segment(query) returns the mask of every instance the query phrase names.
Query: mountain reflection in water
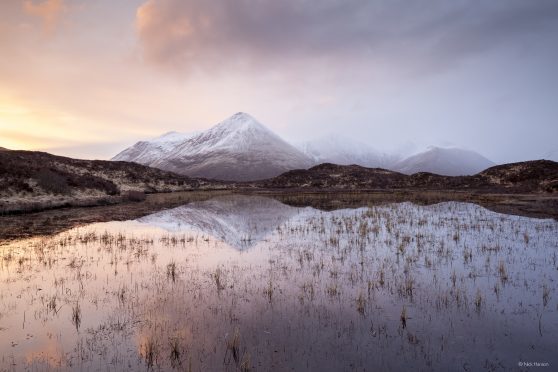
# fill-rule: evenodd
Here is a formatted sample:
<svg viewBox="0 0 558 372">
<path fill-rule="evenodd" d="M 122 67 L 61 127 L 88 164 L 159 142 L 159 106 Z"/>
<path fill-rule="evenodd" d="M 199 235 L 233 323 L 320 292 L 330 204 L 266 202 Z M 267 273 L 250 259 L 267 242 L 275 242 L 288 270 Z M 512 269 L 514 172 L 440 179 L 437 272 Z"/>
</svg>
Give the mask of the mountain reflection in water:
<svg viewBox="0 0 558 372">
<path fill-rule="evenodd" d="M 201 370 L 313 370 L 326 371 L 381 370 L 512 370 L 519 361 L 535 360 L 557 366 L 558 321 L 557 316 L 558 222 L 548 219 L 536 219 L 495 213 L 475 204 L 454 202 L 421 205 L 410 203 L 349 203 L 330 199 L 309 206 L 305 198 L 281 202 L 273 198 L 230 195 L 195 202 L 130 221 L 89 224 L 54 235 L 10 241 L 0 246 L 0 370 Z"/>
</svg>

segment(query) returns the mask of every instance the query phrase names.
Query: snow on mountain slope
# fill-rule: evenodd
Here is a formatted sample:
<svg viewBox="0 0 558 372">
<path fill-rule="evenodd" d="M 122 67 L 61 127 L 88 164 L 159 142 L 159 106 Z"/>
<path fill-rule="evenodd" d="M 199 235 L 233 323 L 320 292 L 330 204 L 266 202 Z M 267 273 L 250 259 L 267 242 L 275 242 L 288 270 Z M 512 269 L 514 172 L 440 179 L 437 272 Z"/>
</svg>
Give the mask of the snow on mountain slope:
<svg viewBox="0 0 558 372">
<path fill-rule="evenodd" d="M 312 165 L 312 161 L 307 156 L 272 132 L 246 113 L 238 113 L 206 131 L 183 139 L 171 136 L 169 140 L 161 139 L 155 145 L 151 142 L 147 145 L 140 142 L 131 148 L 118 155 L 112 160 L 128 160 L 190 176 L 224 180 L 242 181 L 255 180 L 273 177 L 289 170 L 303 168 L 307 168 Z"/>
<path fill-rule="evenodd" d="M 343 165 L 350 165 L 355 164 L 367 167 L 375 167 L 388 168 L 397 161 L 399 160 L 399 156 L 381 153 L 365 143 L 358 141 L 337 134 L 326 136 L 310 141 L 299 143 L 297 146 L 303 153 L 312 158 L 315 164 L 328 163 Z"/>
<path fill-rule="evenodd" d="M 169 154 L 173 150 L 175 146 L 191 137 L 196 135 L 199 132 L 187 133 L 181 133 L 172 131 L 151 140 L 145 141 L 141 141 L 121 152 L 111 159 L 114 161 L 129 161 L 147 165 Z"/>
<path fill-rule="evenodd" d="M 437 174 L 450 176 L 469 175 L 475 174 L 495 165 L 492 161 L 473 151 L 456 148 L 447 148 L 431 147 L 423 152 L 409 157 L 393 165 L 392 170 L 407 174 L 413 174 L 419 172 L 428 172 Z"/>
</svg>

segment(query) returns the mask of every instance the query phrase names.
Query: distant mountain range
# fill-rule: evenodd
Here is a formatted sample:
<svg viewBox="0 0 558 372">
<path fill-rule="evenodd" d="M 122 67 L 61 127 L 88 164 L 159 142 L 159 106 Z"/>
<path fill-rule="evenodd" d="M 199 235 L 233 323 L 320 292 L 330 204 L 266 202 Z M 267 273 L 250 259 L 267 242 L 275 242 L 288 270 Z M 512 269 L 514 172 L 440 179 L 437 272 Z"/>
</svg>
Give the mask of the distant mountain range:
<svg viewBox="0 0 558 372">
<path fill-rule="evenodd" d="M 320 163 L 332 163 L 342 165 L 358 165 L 375 168 L 383 168 L 406 174 L 426 172 L 452 176 L 475 174 L 495 164 L 476 152 L 455 148 L 442 148 L 432 147 L 424 152 L 403 159 L 399 156 L 378 152 L 368 144 L 337 136 L 319 137 L 312 141 L 291 145 L 246 113 L 238 113 L 205 131 L 187 134 L 172 132 L 148 141 L 141 141 L 119 153 L 111 160 L 133 162 L 193 177 L 235 181 L 251 181 L 271 178 L 293 169 L 307 169 Z"/>
<path fill-rule="evenodd" d="M 382 168 L 410 175 L 419 172 L 426 172 L 450 176 L 473 175 L 496 164 L 476 152 L 457 148 L 443 148 L 431 146 L 426 151 L 404 158 L 399 155 L 378 152 L 367 144 L 344 137 L 331 135 L 297 145 L 299 149 L 313 160 L 315 165 L 323 163 L 329 163 L 341 165 L 358 165 L 370 168 Z"/>
</svg>

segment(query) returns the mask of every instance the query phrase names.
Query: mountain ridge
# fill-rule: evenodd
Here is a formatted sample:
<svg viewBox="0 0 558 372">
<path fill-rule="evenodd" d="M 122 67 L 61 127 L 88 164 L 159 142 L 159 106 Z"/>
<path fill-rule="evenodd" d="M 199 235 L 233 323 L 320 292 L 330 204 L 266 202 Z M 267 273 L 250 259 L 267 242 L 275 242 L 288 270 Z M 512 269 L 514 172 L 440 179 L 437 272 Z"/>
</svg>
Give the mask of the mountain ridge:
<svg viewBox="0 0 558 372">
<path fill-rule="evenodd" d="M 407 174 L 411 174 L 424 171 L 443 175 L 472 175 L 495 164 L 474 151 L 455 148 L 431 147 L 425 151 L 404 158 L 399 155 L 380 152 L 365 142 L 351 139 L 343 135 L 322 136 L 310 141 L 300 142 L 294 145 L 289 143 L 248 114 L 243 112 L 239 112 L 202 132 L 187 134 L 176 132 L 169 132 L 152 140 L 138 142 L 115 156 L 112 160 L 119 161 L 130 161 L 193 177 L 235 181 L 251 181 L 271 178 L 293 169 L 306 169 L 321 163 L 333 163 L 343 165 L 356 164 L 367 167 L 379 167 Z"/>
</svg>

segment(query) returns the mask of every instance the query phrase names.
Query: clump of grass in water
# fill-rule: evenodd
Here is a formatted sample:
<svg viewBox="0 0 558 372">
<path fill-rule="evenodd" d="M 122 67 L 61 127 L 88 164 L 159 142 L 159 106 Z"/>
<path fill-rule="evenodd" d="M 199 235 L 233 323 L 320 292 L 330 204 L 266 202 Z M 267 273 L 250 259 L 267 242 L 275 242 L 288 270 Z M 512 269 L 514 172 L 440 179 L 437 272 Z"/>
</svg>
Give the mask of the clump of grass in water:
<svg viewBox="0 0 558 372">
<path fill-rule="evenodd" d="M 408 319 L 407 315 L 406 306 L 404 305 L 401 312 L 400 317 L 401 325 L 403 329 L 405 329 L 407 324 L 407 319 Z"/>
<path fill-rule="evenodd" d="M 546 307 L 548 303 L 550 295 L 550 291 L 548 287 L 545 285 L 543 285 L 543 306 Z"/>
<path fill-rule="evenodd" d="M 267 287 L 264 291 L 264 295 L 268 298 L 268 300 L 271 304 L 273 295 L 274 289 L 273 284 L 271 278 L 270 279 Z"/>
<path fill-rule="evenodd" d="M 453 270 L 451 275 L 450 277 L 452 284 L 452 285 L 454 288 L 456 284 L 457 276 L 455 270 Z"/>
<path fill-rule="evenodd" d="M 465 247 L 463 251 L 463 255 L 464 263 L 470 263 L 472 260 L 472 255 L 473 257 L 472 250 L 469 248 Z"/>
<path fill-rule="evenodd" d="M 368 223 L 365 221 L 361 221 L 363 222 L 360 222 L 358 230 L 359 232 L 360 237 L 364 238 L 365 237 L 367 236 L 368 232 Z"/>
<path fill-rule="evenodd" d="M 238 328 L 236 328 L 232 337 L 226 340 L 226 351 L 225 356 L 224 363 L 228 365 L 231 357 L 238 366 L 240 359 L 240 333 Z"/>
<path fill-rule="evenodd" d="M 402 243 L 398 245 L 397 253 L 395 254 L 399 255 L 403 255 L 405 254 L 406 246 Z"/>
<path fill-rule="evenodd" d="M 453 236 L 453 240 L 457 243 L 460 239 L 460 234 L 459 230 L 455 232 Z"/>
<path fill-rule="evenodd" d="M 405 294 L 410 297 L 412 298 L 413 297 L 413 293 L 414 281 L 412 278 L 408 277 L 405 280 Z"/>
<path fill-rule="evenodd" d="M 364 316 L 365 312 L 365 308 L 366 302 L 364 297 L 361 293 L 358 298 L 356 300 L 357 307 L 357 311 L 362 315 Z"/>
<path fill-rule="evenodd" d="M 79 303 L 80 302 L 76 302 L 75 306 L 72 307 L 72 322 L 74 325 L 76 329 L 78 332 L 81 324 L 81 309 Z"/>
<path fill-rule="evenodd" d="M 220 267 L 219 267 L 214 271 L 216 272 L 212 275 L 217 287 L 217 290 L 220 291 L 226 288 L 223 280 L 223 275 L 222 271 Z"/>
<path fill-rule="evenodd" d="M 47 301 L 47 305 L 46 305 L 48 310 L 54 312 L 52 313 L 57 313 L 58 309 L 57 308 L 57 297 L 58 296 L 54 295 Z"/>
<path fill-rule="evenodd" d="M 180 341 L 178 337 L 174 337 L 169 340 L 170 346 L 170 357 L 171 365 L 174 369 L 175 368 L 182 365 L 180 345 Z"/>
<path fill-rule="evenodd" d="M 313 301 L 314 299 L 315 294 L 314 285 L 312 282 L 307 282 L 309 283 L 305 283 L 302 287 L 303 292 L 310 301 Z"/>
<path fill-rule="evenodd" d="M 232 337 L 226 340 L 226 350 L 224 360 L 224 365 L 229 365 L 232 359 L 238 369 L 242 372 L 247 372 L 252 370 L 251 357 L 249 353 L 245 351 L 241 356 L 240 339 L 240 332 L 238 328 L 236 328 Z"/>
<path fill-rule="evenodd" d="M 414 345 L 418 345 L 419 343 L 419 341 L 416 335 L 409 332 L 407 333 L 407 337 L 409 344 Z"/>
<path fill-rule="evenodd" d="M 381 271 L 380 269 L 379 275 L 379 279 L 378 283 L 383 287 L 385 283 L 385 274 L 383 268 Z"/>
<path fill-rule="evenodd" d="M 425 256 L 424 257 L 424 263 L 425 267 L 430 268 L 432 267 L 432 261 L 429 257 Z"/>
<path fill-rule="evenodd" d="M 173 283 L 176 281 L 177 274 L 177 270 L 176 263 L 173 261 L 170 262 L 172 263 L 167 264 L 166 270 L 167 274 L 167 278 L 171 279 Z"/>
<path fill-rule="evenodd" d="M 117 293 L 117 297 L 119 301 L 120 304 L 124 305 L 126 298 L 126 286 L 122 286 L 118 291 Z"/>
<path fill-rule="evenodd" d="M 142 346 L 143 356 L 145 360 L 148 367 L 148 368 L 152 368 L 155 362 L 156 363 L 157 363 L 158 355 L 158 347 L 155 341 L 152 337 L 148 337 L 146 341 Z"/>
<path fill-rule="evenodd" d="M 508 276 L 507 271 L 505 265 L 503 261 L 501 261 L 499 262 L 498 271 L 501 281 L 504 283 L 508 280 Z"/>
<path fill-rule="evenodd" d="M 333 285 L 328 286 L 327 291 L 328 295 L 332 297 L 335 297 L 339 295 L 339 291 L 338 287 L 336 283 L 332 284 Z"/>
<path fill-rule="evenodd" d="M 239 368 L 241 372 L 248 372 L 252 370 L 251 363 L 251 357 L 249 353 L 245 352 L 243 355 Z"/>
<path fill-rule="evenodd" d="M 68 267 L 72 268 L 73 269 L 80 268 L 82 266 L 83 262 L 78 262 L 78 259 L 75 257 L 73 257 L 68 265 Z"/>
<path fill-rule="evenodd" d="M 371 295 L 374 288 L 374 284 L 370 279 L 369 281 L 368 279 L 367 284 L 368 290 L 367 288 L 368 297 L 370 298 Z"/>
<path fill-rule="evenodd" d="M 479 289 L 477 289 L 477 290 L 474 302 L 475 306 L 477 311 L 480 311 L 482 305 L 483 299 L 481 293 Z"/>
<path fill-rule="evenodd" d="M 496 294 L 497 299 L 499 299 L 500 291 L 500 287 L 498 283 L 495 284 L 493 289 L 495 294 Z"/>
</svg>

